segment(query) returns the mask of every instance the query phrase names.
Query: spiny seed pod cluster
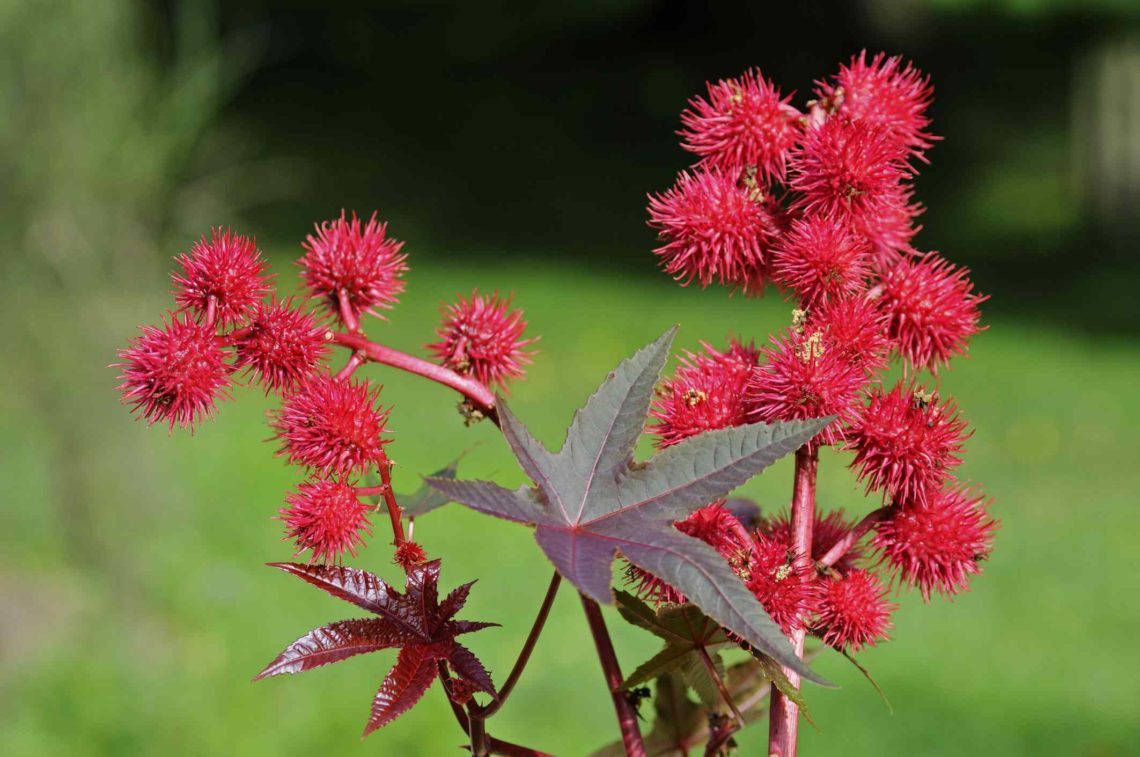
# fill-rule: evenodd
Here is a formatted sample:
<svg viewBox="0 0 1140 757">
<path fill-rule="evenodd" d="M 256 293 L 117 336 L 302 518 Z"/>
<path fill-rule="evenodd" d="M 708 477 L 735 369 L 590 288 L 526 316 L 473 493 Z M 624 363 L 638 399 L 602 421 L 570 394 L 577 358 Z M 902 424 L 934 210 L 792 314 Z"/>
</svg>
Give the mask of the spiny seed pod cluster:
<svg viewBox="0 0 1140 757">
<path fill-rule="evenodd" d="M 299 555 L 309 551 L 311 561 L 337 563 L 346 555 L 355 555 L 371 531 L 376 496 L 390 498 L 388 411 L 381 403 L 381 385 L 352 375 L 369 358 L 427 374 L 451 386 L 490 396 L 490 387 L 522 377 L 535 340 L 522 336 L 527 324 L 508 296 L 472 294 L 444 307 L 439 343 L 427 345 L 439 366 L 364 340 L 360 318 L 393 308 L 398 302 L 408 265 L 402 242 L 393 239 L 375 214 L 366 223 L 345 213 L 321 224 L 303 242 L 304 255 L 300 260 L 302 296 L 279 298 L 255 239 L 217 228 L 176 259 L 180 269 L 172 275 L 174 308 L 159 325 L 146 327 L 120 354 L 121 397 L 144 421 L 192 430 L 212 415 L 238 384 L 255 384 L 282 399 L 270 422 L 282 457 L 309 474 L 287 497 L 278 515 Z M 408 570 L 426 560 L 422 548 L 396 534 L 395 560 Z M 349 348 L 348 364 L 334 374 L 328 364 L 333 345 Z"/>
<path fill-rule="evenodd" d="M 683 284 L 720 284 L 756 297 L 770 284 L 796 303 L 791 325 L 759 350 L 735 340 L 722 352 L 706 344 L 702 353 L 687 354 L 656 397 L 651 428 L 663 448 L 705 431 L 759 421 L 784 421 L 832 416 L 836 419 L 807 445 L 812 454 L 827 444 L 849 454 L 853 473 L 884 505 L 858 523 L 839 511 L 815 516 L 809 555 L 795 550 L 788 517 L 778 516 L 747 527 L 718 501 L 675 526 L 717 548 L 785 632 L 800 626 L 832 646 L 856 650 L 887 638 L 893 604 L 886 598 L 890 582 L 948 596 L 963 590 L 989 553 L 996 523 L 986 512 L 988 501 L 974 486 L 957 481 L 954 473 L 970 431 L 955 402 L 940 391 L 936 375 L 981 331 L 979 306 L 986 298 L 975 291 L 967 270 L 913 246 L 921 207 L 913 201 L 913 183 L 935 141 L 926 112 L 934 95 L 928 78 L 899 58 L 861 53 L 817 87 L 802 111 L 757 69 L 708 85 L 707 95 L 694 97 L 682 115 L 681 146 L 699 158 L 667 191 L 649 197 L 649 225 L 659 233 L 656 253 L 664 270 Z M 644 597 L 671 602 L 683 600 L 675 589 L 631 566 L 630 579 Z M 885 373 L 893 361 L 901 361 L 904 379 L 890 384 Z"/>
</svg>

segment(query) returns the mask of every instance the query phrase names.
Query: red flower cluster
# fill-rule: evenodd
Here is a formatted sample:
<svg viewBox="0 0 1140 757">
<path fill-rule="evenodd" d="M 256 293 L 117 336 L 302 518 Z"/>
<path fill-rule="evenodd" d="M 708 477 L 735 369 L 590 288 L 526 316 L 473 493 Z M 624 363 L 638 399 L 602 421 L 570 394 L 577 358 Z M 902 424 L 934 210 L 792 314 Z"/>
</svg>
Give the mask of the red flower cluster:
<svg viewBox="0 0 1140 757">
<path fill-rule="evenodd" d="M 510 300 L 476 295 L 448 308 L 439 333 L 444 341 L 431 347 L 443 364 L 442 368 L 363 339 L 359 316 L 392 307 L 403 288 L 407 257 L 374 214 L 366 224 L 342 212 L 340 217 L 317 225 L 317 233 L 305 239 L 301 279 L 309 295 L 350 332 L 339 334 L 301 304 L 277 296 L 254 240 L 219 228 L 176 259 L 181 269 L 174 276 L 174 299 L 179 308 L 159 326 L 149 326 L 120 353 L 121 397 L 146 421 L 191 429 L 212 415 L 219 399 L 228 398 L 237 374 L 283 399 L 272 421 L 282 457 L 308 470 L 310 477 L 288 496 L 279 516 L 298 553 L 310 551 L 312 561 L 337 562 L 363 546 L 372 507 L 360 497 L 387 491 L 398 524 L 398 507 L 388 486 L 359 488 L 349 479 L 379 472 L 384 479 L 390 464 L 386 453 L 388 410 L 378 405 L 380 387 L 350 376 L 367 359 L 392 362 L 458 389 L 482 383 L 478 396 L 492 397 L 486 385 L 521 377 L 531 354 L 521 311 L 511 310 Z M 427 560 L 422 548 L 395 532 L 397 562 L 409 570 Z M 353 349 L 347 365 L 333 376 L 325 365 L 332 343 Z"/>
<path fill-rule="evenodd" d="M 735 344 L 724 354 L 706 345 L 703 354 L 687 354 L 659 392 L 650 429 L 662 448 L 704 431 L 756 421 L 785 421 L 832 416 L 836 419 L 805 447 L 806 455 L 827 444 L 854 455 L 850 465 L 869 492 L 879 494 L 887 504 L 857 525 L 838 512 L 814 514 L 810 555 L 798 554 L 795 530 L 786 518 L 768 519 L 750 533 L 717 503 L 675 525 L 719 550 L 785 631 L 803 627 L 832 645 L 855 650 L 887 638 L 892 610 L 880 570 L 928 598 L 933 591 L 949 595 L 964 589 L 989 550 L 995 523 L 985 514 L 985 498 L 953 481 L 969 431 L 954 402 L 919 384 L 915 371 L 935 372 L 966 351 L 970 339 L 981 330 L 979 305 L 987 298 L 975 292 L 967 272 L 934 253 L 919 254 L 913 246 L 921 206 L 914 202 L 913 180 L 935 142 L 926 113 L 934 95 L 928 78 L 900 58 L 862 53 L 821 83 L 801 114 L 759 70 L 708 85 L 708 97 L 695 97 L 682 115 L 682 147 L 699 157 L 671 189 L 649 198 L 649 222 L 661 242 L 655 251 L 665 271 L 683 283 L 721 284 L 759 296 L 769 280 L 798 301 L 791 327 L 771 340 L 772 346 L 729 360 L 743 351 Z M 672 588 L 633 569 L 630 576 L 642 594 L 660 601 L 682 601 Z M 884 374 L 892 357 L 901 358 L 906 379 L 884 388 Z"/>
</svg>

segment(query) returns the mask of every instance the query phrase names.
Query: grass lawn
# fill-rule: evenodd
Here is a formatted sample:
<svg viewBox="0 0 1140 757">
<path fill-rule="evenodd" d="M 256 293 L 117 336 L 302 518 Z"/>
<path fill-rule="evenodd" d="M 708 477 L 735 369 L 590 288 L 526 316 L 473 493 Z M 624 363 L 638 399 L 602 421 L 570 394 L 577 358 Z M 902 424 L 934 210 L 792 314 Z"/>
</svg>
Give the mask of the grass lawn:
<svg viewBox="0 0 1140 757">
<path fill-rule="evenodd" d="M 381 653 L 299 676 L 250 684 L 251 676 L 289 642 L 312 626 L 359 612 L 262 564 L 291 554 L 271 516 L 298 475 L 273 457 L 263 413 L 273 403 L 246 389 L 193 437 L 135 424 L 117 404 L 111 350 L 164 306 L 155 298 L 99 302 L 95 314 L 110 330 L 99 343 L 81 339 L 58 317 L 40 323 L 68 348 L 43 381 L 67 393 L 36 398 L 29 355 L 18 350 L 3 369 L 13 390 L 0 403 L 4 501 L 0 516 L 0 755 L 453 755 L 462 740 L 438 687 L 405 719 L 360 743 L 370 699 L 395 653 Z M 842 688 L 806 691 L 816 722 L 802 737 L 805 755 L 1118 755 L 1137 749 L 1140 614 L 1135 609 L 1140 449 L 1137 440 L 1140 347 L 1059 335 L 1025 323 L 996 320 L 942 382 L 977 428 L 961 476 L 982 482 L 1002 523 L 992 559 L 970 593 L 925 607 L 917 595 L 903 594 L 893 642 L 860 655 L 894 704 L 892 715 L 859 673 L 838 655 L 824 654 L 816 667 Z M 371 337 L 411 351 L 430 339 L 439 300 L 470 286 L 515 290 L 542 348 L 527 381 L 514 387 L 513 408 L 548 445 L 559 441 L 572 411 L 619 360 L 679 321 L 683 348 L 738 332 L 762 338 L 788 321 L 790 306 L 773 298 L 758 302 L 673 287 L 659 276 L 644 282 L 552 267 L 484 269 L 430 261 L 412 270 L 407 295 L 388 323 L 369 323 Z M 500 681 L 514 657 L 549 578 L 549 568 L 526 529 L 450 506 L 416 522 L 416 538 L 443 560 L 443 588 L 479 577 L 464 617 L 505 623 L 469 640 Z M 564 589 L 533 661 L 510 704 L 489 725 L 494 734 L 563 755 L 582 755 L 616 737 L 616 727 L 576 597 Z M 397 440 L 389 447 L 403 491 L 468 448 L 460 473 L 513 485 L 523 480 L 490 424 L 463 429 L 450 391 L 374 365 L 364 372 L 383 380 Z M 871 509 L 838 455 L 824 454 L 821 503 L 859 513 Z M 791 491 L 789 460 L 742 489 L 771 511 L 784 507 Z M 654 639 L 608 613 L 618 653 L 627 670 L 657 650 Z M 353 564 L 396 578 L 379 521 L 374 547 Z M 767 726 L 758 725 L 741 735 L 742 754 L 763 754 Z"/>
</svg>

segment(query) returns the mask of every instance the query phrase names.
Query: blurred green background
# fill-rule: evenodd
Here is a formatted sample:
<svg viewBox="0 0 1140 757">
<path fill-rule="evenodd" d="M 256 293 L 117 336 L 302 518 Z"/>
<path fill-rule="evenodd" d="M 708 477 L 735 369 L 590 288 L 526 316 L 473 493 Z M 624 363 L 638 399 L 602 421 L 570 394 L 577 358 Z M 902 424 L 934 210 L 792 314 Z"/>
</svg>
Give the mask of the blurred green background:
<svg viewBox="0 0 1140 757">
<path fill-rule="evenodd" d="M 1135 608 L 1140 485 L 1137 200 L 1140 195 L 1140 31 L 1134 2 L 917 2 L 696 3 L 626 0 L 591 3 L 352 3 L 3 0 L 0 12 L 0 311 L 6 324 L 0 402 L 0 755 L 377 755 L 452 755 L 462 739 L 437 688 L 410 716 L 361 743 L 357 737 L 391 653 L 253 686 L 248 678 L 304 630 L 353 610 L 261 565 L 290 556 L 272 516 L 297 474 L 272 457 L 261 394 L 244 390 L 193 437 L 133 423 L 115 393 L 114 350 L 168 306 L 169 260 L 212 224 L 256 234 L 287 289 L 302 235 L 342 207 L 380 211 L 412 256 L 408 293 L 388 323 L 370 323 L 371 336 L 413 352 L 430 339 L 440 301 L 471 288 L 513 290 L 542 344 L 528 381 L 515 388 L 515 409 L 549 444 L 557 441 L 572 411 L 619 359 L 679 321 L 681 347 L 739 332 L 759 339 L 788 322 L 789 304 L 678 288 L 655 269 L 644 213 L 644 193 L 665 188 L 687 159 L 674 140 L 678 112 L 705 81 L 757 65 L 803 101 L 813 82 L 863 46 L 906 54 L 934 77 L 936 131 L 944 136 L 917 185 L 928 212 L 918 242 L 974 269 L 990 327 L 942 381 L 977 427 L 962 474 L 985 485 L 1003 525 L 985 575 L 953 603 L 903 595 L 894 642 L 861 655 L 894 704 L 893 715 L 844 659 L 823 655 L 817 668 L 843 688 L 806 692 L 819 728 L 804 730 L 806 755 L 1114 755 L 1140 752 L 1140 615 Z M 479 577 L 466 617 L 504 622 L 471 643 L 500 679 L 511 663 L 550 575 L 526 530 L 450 507 L 420 520 L 415 535 L 443 560 L 446 587 Z M 492 733 L 564 755 L 581 755 L 617 736 L 578 602 L 564 591 L 518 694 L 491 725 Z M 398 485 L 405 490 L 467 448 L 463 475 L 522 481 L 492 427 L 463 428 L 448 391 L 373 367 L 393 408 Z M 821 493 L 826 506 L 869 510 L 840 459 L 826 456 Z M 790 491 L 787 461 L 743 489 L 770 511 L 784 507 Z M 655 651 L 655 641 L 609 617 L 626 668 Z M 356 564 L 396 578 L 380 539 Z M 763 754 L 765 727 L 743 734 L 741 754 Z"/>
</svg>

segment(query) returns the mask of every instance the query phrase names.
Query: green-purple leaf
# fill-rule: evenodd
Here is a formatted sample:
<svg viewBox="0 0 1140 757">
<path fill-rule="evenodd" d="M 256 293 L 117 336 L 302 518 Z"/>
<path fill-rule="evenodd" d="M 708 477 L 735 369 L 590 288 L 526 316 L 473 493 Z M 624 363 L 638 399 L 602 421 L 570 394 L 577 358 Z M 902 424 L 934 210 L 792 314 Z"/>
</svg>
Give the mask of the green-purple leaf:
<svg viewBox="0 0 1140 757">
<path fill-rule="evenodd" d="M 674 586 L 719 623 L 806 678 L 823 683 L 795 654 L 788 640 L 723 559 L 707 545 L 674 529 L 671 523 L 728 494 L 782 456 L 810 440 L 830 419 L 742 426 L 705 433 L 668 448 L 643 465 L 632 465 L 632 454 L 672 342 L 672 330 L 619 365 L 575 416 L 561 451 L 552 454 L 533 437 L 502 401 L 499 407 L 502 429 L 510 447 L 538 489 L 508 490 L 488 482 L 428 479 L 428 483 L 447 497 L 486 514 L 536 526 L 536 540 L 556 568 L 584 594 L 601 603 L 612 603 L 612 563 L 618 553 Z"/>
</svg>

